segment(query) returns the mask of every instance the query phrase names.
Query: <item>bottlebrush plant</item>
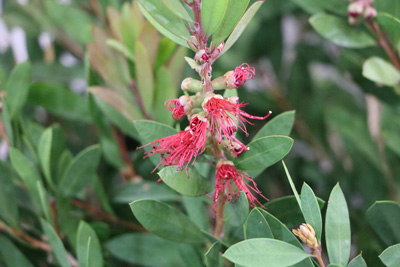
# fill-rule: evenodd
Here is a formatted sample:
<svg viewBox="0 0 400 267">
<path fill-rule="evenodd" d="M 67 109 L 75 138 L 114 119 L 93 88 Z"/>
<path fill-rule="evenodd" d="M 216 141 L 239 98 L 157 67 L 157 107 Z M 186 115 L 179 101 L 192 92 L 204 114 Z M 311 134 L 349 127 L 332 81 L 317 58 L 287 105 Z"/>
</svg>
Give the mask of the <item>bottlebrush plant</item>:
<svg viewBox="0 0 400 267">
<path fill-rule="evenodd" d="M 126 1 L 110 0 L 50 1 L 6 1 L 0 23 L 0 207 L 0 266 L 206 266 L 331 267 L 399 266 L 400 237 L 396 228 L 400 219 L 398 180 L 399 133 L 400 31 L 400 2 L 396 0 L 283 0 L 279 1 L 231 0 L 142 0 Z M 32 58 L 11 67 L 20 56 L 17 51 Z"/>
</svg>

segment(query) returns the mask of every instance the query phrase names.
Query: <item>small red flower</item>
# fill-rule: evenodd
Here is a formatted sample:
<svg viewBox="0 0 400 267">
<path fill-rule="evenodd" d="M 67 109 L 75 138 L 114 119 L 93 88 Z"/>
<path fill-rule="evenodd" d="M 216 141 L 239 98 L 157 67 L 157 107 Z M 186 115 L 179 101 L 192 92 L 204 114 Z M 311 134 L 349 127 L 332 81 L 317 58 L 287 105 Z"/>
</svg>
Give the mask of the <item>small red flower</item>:
<svg viewBox="0 0 400 267">
<path fill-rule="evenodd" d="M 214 201 L 213 210 L 215 215 L 216 209 L 216 205 L 218 198 L 220 194 L 225 194 L 228 202 L 230 202 L 233 197 L 238 200 L 240 191 L 243 191 L 246 195 L 250 203 L 250 206 L 254 207 L 256 203 L 263 207 L 264 207 L 258 200 L 257 198 L 253 196 L 252 191 L 258 194 L 263 198 L 268 201 L 269 201 L 266 197 L 262 195 L 261 191 L 258 189 L 256 184 L 253 180 L 248 174 L 243 171 L 238 171 L 231 161 L 221 161 L 217 164 L 216 183 L 215 191 L 213 197 Z M 236 193 L 232 185 L 236 185 L 237 189 Z M 246 184 L 246 180 L 250 182 Z"/>
<path fill-rule="evenodd" d="M 189 109 L 191 109 L 193 105 L 191 98 L 188 96 L 182 96 L 178 99 L 171 99 L 167 100 L 164 104 L 166 108 L 167 109 L 171 111 L 172 111 L 172 116 L 174 120 L 178 120 L 183 116 L 188 113 Z"/>
<path fill-rule="evenodd" d="M 145 152 L 145 158 L 157 154 L 161 155 L 160 163 L 156 167 L 153 172 L 161 165 L 168 166 L 174 165 L 178 166 L 178 170 L 188 169 L 189 165 L 193 165 L 198 155 L 204 152 L 206 141 L 208 137 L 208 121 L 200 114 L 193 116 L 190 122 L 190 126 L 186 130 L 182 131 L 177 134 L 156 140 L 153 142 L 138 148 L 139 149 L 147 146 L 151 144 L 153 149 Z"/>
<path fill-rule="evenodd" d="M 239 103 L 238 98 L 236 96 L 228 98 L 224 98 L 219 95 L 211 94 L 207 96 L 203 102 L 203 108 L 209 116 L 210 126 L 210 132 L 212 133 L 216 132 L 221 144 L 222 140 L 222 136 L 225 136 L 229 143 L 231 147 L 237 149 L 238 143 L 243 149 L 247 151 L 248 149 L 245 145 L 238 140 L 234 135 L 238 128 L 240 129 L 248 136 L 247 130 L 245 126 L 245 122 L 254 125 L 245 118 L 263 120 L 269 117 L 270 113 L 264 117 L 253 116 L 239 109 L 247 105 L 243 103 Z"/>
<path fill-rule="evenodd" d="M 230 89 L 234 89 L 237 88 L 242 85 L 246 82 L 251 79 L 255 76 L 255 68 L 250 66 L 246 63 L 244 63 L 238 67 L 236 67 L 234 71 L 231 71 L 225 74 L 225 82 L 226 88 Z"/>
</svg>

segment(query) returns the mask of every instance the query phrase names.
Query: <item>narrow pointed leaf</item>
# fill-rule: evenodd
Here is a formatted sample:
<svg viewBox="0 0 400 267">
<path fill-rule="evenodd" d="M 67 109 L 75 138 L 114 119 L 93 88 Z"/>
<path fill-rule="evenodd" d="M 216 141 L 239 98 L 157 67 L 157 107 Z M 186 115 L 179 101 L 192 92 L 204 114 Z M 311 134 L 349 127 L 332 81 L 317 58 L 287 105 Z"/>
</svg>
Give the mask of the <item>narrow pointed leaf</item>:
<svg viewBox="0 0 400 267">
<path fill-rule="evenodd" d="M 301 192 L 301 203 L 302 211 L 305 221 L 312 226 L 315 231 L 316 236 L 319 242 L 321 241 L 322 229 L 322 219 L 319 205 L 314 193 L 312 189 L 305 183 L 304 182 Z"/>
<path fill-rule="evenodd" d="M 29 86 L 31 81 L 32 69 L 31 64 L 27 61 L 20 64 L 15 67 L 12 72 L 5 86 L 5 90 L 7 94 L 6 100 L 5 101 L 8 107 L 10 119 L 12 120 L 18 115 L 19 115 L 28 97 Z"/>
<path fill-rule="evenodd" d="M 258 209 L 253 209 L 250 213 L 248 217 L 244 226 L 244 231 L 245 239 L 258 238 L 274 238 L 274 237 L 268 223 L 265 218 Z"/>
<path fill-rule="evenodd" d="M 34 266 L 14 244 L 9 239 L 2 235 L 0 235 L 0 254 L 6 265 L 12 267 L 10 266 L 32 267 Z"/>
<path fill-rule="evenodd" d="M 187 20 L 185 21 L 193 22 L 193 20 L 188 13 L 186 9 L 185 9 L 180 1 L 181 0 L 161 0 L 169 10 L 182 19 Z"/>
<path fill-rule="evenodd" d="M 46 192 L 44 187 L 41 181 L 37 181 L 36 184 L 37 191 L 40 199 L 40 203 L 44 216 L 47 220 L 49 222 L 53 223 L 53 217 L 52 219 L 49 203 L 49 199 Z"/>
<path fill-rule="evenodd" d="M 135 59 L 137 88 L 144 105 L 145 110 L 149 113 L 151 113 L 151 109 L 153 105 L 154 91 L 154 77 L 151 63 L 148 51 L 145 46 L 142 42 L 138 41 L 136 44 L 135 53 Z"/>
<path fill-rule="evenodd" d="M 41 222 L 42 228 L 46 236 L 54 254 L 57 260 L 62 267 L 68 267 L 72 266 L 69 263 L 66 250 L 61 240 L 52 226 L 46 221 L 42 219 L 40 220 Z"/>
<path fill-rule="evenodd" d="M 43 132 L 43 133 L 39 141 L 38 150 L 40 163 L 45 177 L 48 184 L 52 187 L 54 186 L 53 183 L 51 175 L 51 160 L 52 138 L 52 128 L 50 128 Z"/>
<path fill-rule="evenodd" d="M 83 221 L 81 221 L 78 228 L 77 237 L 77 254 L 78 258 L 79 266 L 84 267 L 103 267 L 103 258 L 101 250 L 101 246 L 96 234 L 90 225 Z"/>
<path fill-rule="evenodd" d="M 221 54 L 222 55 L 223 54 L 231 48 L 238 39 L 240 36 L 244 31 L 258 10 L 264 2 L 262 1 L 257 1 L 249 8 L 240 20 L 229 37 Z"/>
<path fill-rule="evenodd" d="M 229 248 L 222 256 L 232 262 L 245 266 L 257 266 L 261 267 L 265 266 L 284 267 L 293 265 L 309 257 L 311 255 L 292 245 L 279 240 L 264 238 L 257 238 L 255 239 L 251 239 L 239 242 Z"/>
<path fill-rule="evenodd" d="M 400 244 L 396 244 L 396 245 L 391 246 L 383 251 L 381 255 L 379 255 L 379 257 L 384 264 L 389 267 L 393 267 L 400 266 Z"/>
<path fill-rule="evenodd" d="M 295 116 L 295 111 L 293 110 L 294 111 L 289 111 L 282 113 L 275 117 L 264 125 L 257 133 L 254 137 L 253 140 L 255 140 L 262 137 L 274 135 L 278 135 L 289 136 L 293 127 Z"/>
<path fill-rule="evenodd" d="M 270 136 L 268 137 L 263 137 L 253 141 L 247 146 L 251 149 L 248 151 L 243 153 L 239 158 L 235 160 L 235 166 L 239 169 L 246 171 L 251 171 L 260 173 L 266 168 L 274 164 L 286 156 L 289 152 L 293 144 L 293 139 L 285 136 Z"/>
<path fill-rule="evenodd" d="M 301 201 L 298 193 L 293 181 L 289 172 L 284 162 L 285 161 L 282 161 L 283 167 L 284 165 L 285 172 L 287 177 L 292 190 L 296 198 L 296 200 L 300 209 L 302 209 Z"/>
<path fill-rule="evenodd" d="M 183 243 L 197 244 L 205 242 L 206 240 L 201 231 L 186 215 L 166 204 L 155 200 L 143 199 L 145 200 L 140 200 L 130 203 L 131 210 L 139 222 L 149 231 L 159 236 L 172 241 Z"/>
<path fill-rule="evenodd" d="M 357 256 L 348 264 L 348 266 L 346 267 L 367 267 L 367 265 L 361 254 Z"/>
<path fill-rule="evenodd" d="M 229 1 L 230 0 L 217 0 L 219 1 L 211 0 L 202 0 L 201 3 L 201 14 L 203 26 L 204 33 L 208 36 L 211 36 L 221 23 L 224 18 L 225 13 L 228 7 Z"/>
<path fill-rule="evenodd" d="M 193 168 L 189 168 L 187 175 L 185 171 L 177 171 L 177 166 L 170 166 L 164 168 L 158 173 L 161 178 L 168 186 L 184 196 L 196 197 L 197 196 L 202 196 L 206 193 L 212 191 L 212 187 L 209 181 L 204 178 Z"/>
<path fill-rule="evenodd" d="M 246 10 L 250 0 L 230 0 L 223 20 L 212 36 L 212 43 L 217 46 L 223 42 L 231 33 Z"/>
<path fill-rule="evenodd" d="M 346 266 L 348 262 L 350 254 L 351 237 L 349 215 L 346 200 L 338 183 L 333 189 L 330 196 L 327 207 L 325 228 L 326 244 L 330 262 L 333 264 L 337 264 L 341 265 Z"/>
<path fill-rule="evenodd" d="M 222 249 L 222 244 L 218 242 L 216 242 L 212 244 L 212 245 L 209 249 L 204 256 L 205 256 L 206 267 L 216 267 L 220 266 L 221 262 L 221 258 L 220 253 Z"/>
<path fill-rule="evenodd" d="M 317 32 L 330 41 L 339 46 L 350 48 L 362 48 L 374 46 L 376 45 L 376 41 L 369 35 L 367 31 L 362 29 L 358 29 L 349 25 L 347 20 L 333 15 L 323 14 L 325 13 L 319 13 L 311 17 L 309 21 L 312 26 Z"/>
<path fill-rule="evenodd" d="M 58 187 L 59 192 L 65 196 L 75 196 L 91 181 L 95 174 L 100 158 L 100 148 L 97 144 L 87 148 L 78 154 L 74 159 L 69 165 L 62 178 Z"/>
</svg>

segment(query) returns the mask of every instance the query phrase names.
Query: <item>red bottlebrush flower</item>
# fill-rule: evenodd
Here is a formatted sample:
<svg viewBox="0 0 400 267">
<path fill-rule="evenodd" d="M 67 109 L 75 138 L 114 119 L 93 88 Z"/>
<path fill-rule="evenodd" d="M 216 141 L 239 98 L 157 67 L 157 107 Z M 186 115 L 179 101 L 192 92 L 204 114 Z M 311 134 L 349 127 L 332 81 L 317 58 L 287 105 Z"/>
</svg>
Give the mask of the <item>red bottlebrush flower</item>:
<svg viewBox="0 0 400 267">
<path fill-rule="evenodd" d="M 228 72 L 224 75 L 226 88 L 230 89 L 234 89 L 237 88 L 242 85 L 246 82 L 251 79 L 255 76 L 255 68 L 250 66 L 246 63 L 244 63 L 238 67 L 236 67 L 234 71 L 230 71 Z"/>
<path fill-rule="evenodd" d="M 269 201 L 266 197 L 262 195 L 261 191 L 258 189 L 256 184 L 253 180 L 248 174 L 243 171 L 238 171 L 234 165 L 232 161 L 221 161 L 217 163 L 216 184 L 215 190 L 213 198 L 214 200 L 213 210 L 215 215 L 217 201 L 220 194 L 225 194 L 228 202 L 230 202 L 233 197 L 238 200 L 239 196 L 241 190 L 246 194 L 251 206 L 254 207 L 256 203 L 263 207 L 264 207 L 257 199 L 257 198 L 253 196 L 252 191 L 258 194 L 263 198 L 268 201 Z M 236 185 L 237 189 L 236 193 L 232 185 Z M 246 184 L 246 180 L 250 182 Z"/>
<path fill-rule="evenodd" d="M 183 116 L 188 113 L 188 112 L 193 106 L 190 96 L 182 96 L 178 99 L 171 99 L 167 100 L 164 104 L 166 108 L 167 109 L 171 111 L 172 111 L 172 116 L 174 120 L 178 120 Z"/>
<path fill-rule="evenodd" d="M 245 126 L 245 122 L 254 125 L 245 118 L 263 120 L 269 117 L 270 113 L 264 117 L 253 116 L 245 112 L 240 109 L 248 104 L 240 103 L 239 104 L 238 97 L 231 97 L 226 99 L 219 95 L 211 94 L 205 98 L 202 105 L 205 112 L 206 111 L 209 116 L 210 126 L 210 132 L 212 133 L 217 132 L 220 142 L 222 142 L 222 136 L 226 137 L 231 147 L 237 149 L 237 144 L 238 144 L 245 150 L 248 150 L 246 146 L 239 141 L 234 135 L 238 128 L 240 129 L 248 136 L 247 130 Z M 237 143 L 235 146 L 234 143 L 235 142 Z"/>
<path fill-rule="evenodd" d="M 145 152 L 145 158 L 157 154 L 161 155 L 160 163 L 156 167 L 153 172 L 161 165 L 168 166 L 174 165 L 178 166 L 178 170 L 188 169 L 190 162 L 192 166 L 195 160 L 198 155 L 204 152 L 206 141 L 208 137 L 208 122 L 202 114 L 198 114 L 193 116 L 190 122 L 190 126 L 186 130 L 182 131 L 177 134 L 156 140 L 153 142 L 138 148 L 139 149 L 147 146 L 151 144 L 152 146 L 152 150 Z"/>
</svg>

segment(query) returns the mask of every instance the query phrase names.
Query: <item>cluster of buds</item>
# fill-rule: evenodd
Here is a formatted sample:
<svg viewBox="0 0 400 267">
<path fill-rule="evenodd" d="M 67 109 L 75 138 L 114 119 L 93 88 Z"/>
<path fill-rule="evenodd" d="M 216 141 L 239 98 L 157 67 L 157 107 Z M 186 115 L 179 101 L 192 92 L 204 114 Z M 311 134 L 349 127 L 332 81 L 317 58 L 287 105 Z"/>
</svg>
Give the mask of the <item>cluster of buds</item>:
<svg viewBox="0 0 400 267">
<path fill-rule="evenodd" d="M 165 107 L 172 112 L 173 119 L 178 120 L 185 116 L 189 119 L 189 126 L 184 130 L 174 135 L 158 139 L 142 147 L 152 146 L 149 150 L 145 152 L 145 157 L 160 154 L 160 162 L 153 171 L 162 166 L 177 166 L 177 170 L 185 170 L 188 174 L 188 168 L 194 164 L 197 157 L 205 151 L 207 147 L 216 154 L 216 165 L 217 169 L 216 178 L 216 185 L 214 195 L 214 213 L 218 197 L 223 194 L 229 202 L 239 196 L 240 191 L 245 193 L 251 205 L 261 204 L 252 193 L 257 193 L 267 200 L 261 193 L 255 183 L 247 173 L 237 170 L 232 161 L 227 160 L 224 151 L 233 158 L 239 157 L 245 151 L 249 151 L 248 147 L 236 138 L 237 131 L 241 130 L 248 136 L 245 123 L 253 124 L 248 119 L 265 120 L 271 113 L 263 117 L 252 116 L 241 109 L 248 104 L 239 102 L 238 96 L 225 97 L 214 93 L 214 90 L 223 89 L 237 89 L 255 76 L 255 69 L 245 63 L 211 82 L 211 65 L 220 55 L 224 48 L 224 43 L 215 48 L 200 49 L 194 37 L 189 45 L 196 53 L 193 60 L 188 61 L 192 68 L 196 70 L 201 76 L 201 81 L 191 78 L 186 78 L 180 85 L 185 94 L 177 99 L 170 99 L 165 102 Z M 195 93 L 193 96 L 188 93 Z"/>
<path fill-rule="evenodd" d="M 363 18 L 368 20 L 372 19 L 376 17 L 377 13 L 376 9 L 372 7 L 373 1 L 374 0 L 354 0 L 348 7 L 349 23 L 352 25 L 356 24 L 360 18 Z"/>
<path fill-rule="evenodd" d="M 304 223 L 297 229 L 298 230 L 294 229 L 292 231 L 293 233 L 300 238 L 300 240 L 308 246 L 311 250 L 314 256 L 321 252 L 321 248 L 319 244 L 315 235 L 315 232 L 311 225 Z"/>
</svg>

